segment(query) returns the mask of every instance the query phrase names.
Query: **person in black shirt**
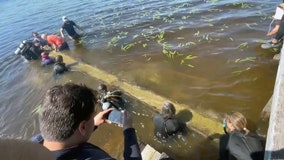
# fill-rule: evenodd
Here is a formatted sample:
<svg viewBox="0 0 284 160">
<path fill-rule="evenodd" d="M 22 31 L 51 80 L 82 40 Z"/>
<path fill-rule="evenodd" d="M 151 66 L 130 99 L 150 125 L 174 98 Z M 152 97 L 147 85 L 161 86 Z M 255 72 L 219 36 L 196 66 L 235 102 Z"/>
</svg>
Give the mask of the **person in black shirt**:
<svg viewBox="0 0 284 160">
<path fill-rule="evenodd" d="M 220 151 L 219 160 L 229 160 L 233 159 L 242 160 L 259 160 L 264 158 L 264 139 L 256 134 L 252 133 L 246 128 L 247 122 L 247 121 L 243 114 L 242 114 L 238 112 L 229 112 L 231 113 L 227 113 L 225 119 L 224 118 L 225 125 L 224 127 L 228 128 L 229 132 L 227 135 L 223 136 L 220 140 Z"/>
<path fill-rule="evenodd" d="M 57 55 L 55 58 L 54 70 L 54 75 L 57 75 L 62 74 L 67 71 L 68 71 L 68 69 L 63 61 L 63 57 L 61 55 Z"/>
<path fill-rule="evenodd" d="M 65 30 L 71 39 L 75 40 L 79 40 L 81 36 L 76 32 L 74 27 L 75 27 L 80 30 L 82 29 L 74 22 L 75 21 L 70 20 L 65 16 L 63 16 L 62 19 L 64 23 L 60 29 L 60 33 L 63 38 L 64 38 L 64 34 L 63 31 Z"/>
<path fill-rule="evenodd" d="M 39 143 L 51 151 L 57 160 L 67 160 L 71 159 L 82 160 L 103 160 L 101 159 L 114 160 L 111 156 L 103 150 L 95 145 L 88 142 L 91 135 L 97 128 L 100 125 L 104 123 L 110 123 L 108 119 L 106 119 L 107 115 L 113 110 L 111 109 L 99 112 L 96 111 L 97 96 L 97 92 L 84 85 L 79 85 L 72 83 L 66 83 L 68 84 L 54 86 L 46 92 L 45 97 L 41 106 L 39 115 L 40 131 L 41 133 L 33 137 L 31 141 Z M 136 136 L 135 130 L 132 125 L 132 117 L 127 111 L 123 111 L 123 116 L 124 151 L 124 160 L 142 160 L 140 151 Z M 98 138 L 102 138 L 99 135 Z"/>
</svg>

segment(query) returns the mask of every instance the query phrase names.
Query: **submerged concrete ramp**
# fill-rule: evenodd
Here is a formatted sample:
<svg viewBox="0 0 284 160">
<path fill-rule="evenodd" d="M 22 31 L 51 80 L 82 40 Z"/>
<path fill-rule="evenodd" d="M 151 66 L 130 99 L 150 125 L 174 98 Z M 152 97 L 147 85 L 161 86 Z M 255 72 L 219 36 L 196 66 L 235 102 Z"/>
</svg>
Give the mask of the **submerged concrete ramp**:
<svg viewBox="0 0 284 160">
<path fill-rule="evenodd" d="M 153 106 L 160 110 L 164 102 L 168 100 L 166 98 L 156 94 L 148 90 L 143 89 L 138 86 L 135 86 L 126 82 L 121 81 L 117 77 L 97 68 L 97 67 L 86 64 L 82 62 L 77 61 L 71 57 L 61 53 L 57 52 L 51 52 L 50 55 L 55 56 L 59 54 L 63 56 L 64 62 L 68 65 L 72 65 L 72 69 L 81 71 L 81 72 L 85 73 L 94 78 L 102 81 L 107 84 L 113 85 L 119 88 L 130 95 L 151 106 Z M 190 107 L 183 104 L 179 104 L 174 102 L 171 102 L 175 105 L 177 113 L 183 110 L 188 110 L 192 113 L 192 119 L 187 123 L 188 127 L 204 135 L 204 136 L 208 136 L 214 134 L 223 134 L 222 126 L 221 122 L 215 120 L 204 116 L 198 113 L 192 109 L 189 110 Z"/>
</svg>

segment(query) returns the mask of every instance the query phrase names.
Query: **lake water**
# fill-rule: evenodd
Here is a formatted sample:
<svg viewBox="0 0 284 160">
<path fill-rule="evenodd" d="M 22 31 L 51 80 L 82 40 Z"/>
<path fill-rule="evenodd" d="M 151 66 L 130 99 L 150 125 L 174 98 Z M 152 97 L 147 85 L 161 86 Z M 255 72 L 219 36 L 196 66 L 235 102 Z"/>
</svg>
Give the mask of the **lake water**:
<svg viewBox="0 0 284 160">
<path fill-rule="evenodd" d="M 31 38 L 31 32 L 36 31 L 40 33 L 59 34 L 59 29 L 62 24 L 61 17 L 66 16 L 77 23 L 84 30 L 82 46 L 74 46 L 71 40 L 67 40 L 72 50 L 66 53 L 77 60 L 97 67 L 117 76 L 121 80 L 141 87 L 179 103 L 185 104 L 192 108 L 209 117 L 221 120 L 224 113 L 234 110 L 244 113 L 251 123 L 258 124 L 260 112 L 272 94 L 277 70 L 278 62 L 271 59 L 278 51 L 270 49 L 264 50 L 260 48 L 260 43 L 271 38 L 266 36 L 276 5 L 281 2 L 275 0 L 259 1 L 251 0 L 245 1 L 231 0 L 109 0 L 53 1 L 49 0 L 41 1 L 0 0 L 0 68 L 0 128 L 0 136 L 13 138 L 26 139 L 39 132 L 37 114 L 32 112 L 40 103 L 46 90 L 56 84 L 62 84 L 67 82 L 84 83 L 91 87 L 96 88 L 100 82 L 79 71 L 72 71 L 57 79 L 52 78 L 51 68 L 42 68 L 39 61 L 29 62 L 13 53 L 22 40 Z M 152 130 L 151 117 L 156 110 L 129 97 L 135 125 L 139 139 L 154 146 L 158 151 L 164 151 L 177 159 L 216 159 L 218 152 L 215 143 L 200 138 L 198 134 L 192 133 L 183 139 L 176 140 L 165 144 L 156 140 L 150 130 Z M 90 141 L 103 147 L 115 157 L 121 157 L 123 148 L 121 142 L 121 129 L 110 125 L 101 127 L 92 137 Z M 95 138 L 103 133 L 103 138 Z"/>
</svg>

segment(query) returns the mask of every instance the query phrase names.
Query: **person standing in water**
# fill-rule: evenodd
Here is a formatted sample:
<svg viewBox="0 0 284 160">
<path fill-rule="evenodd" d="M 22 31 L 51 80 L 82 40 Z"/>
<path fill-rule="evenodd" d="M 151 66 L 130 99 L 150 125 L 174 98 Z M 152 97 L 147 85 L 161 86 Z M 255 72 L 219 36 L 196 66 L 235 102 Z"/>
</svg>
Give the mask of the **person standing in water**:
<svg viewBox="0 0 284 160">
<path fill-rule="evenodd" d="M 53 50 L 54 48 L 56 52 L 64 50 L 69 50 L 69 47 L 66 41 L 64 41 L 64 39 L 59 36 L 55 35 L 50 35 L 42 34 L 41 37 L 42 39 L 46 40 L 48 44 L 52 46 Z"/>
<path fill-rule="evenodd" d="M 63 38 L 64 38 L 64 34 L 63 31 L 65 30 L 71 39 L 75 40 L 79 40 L 81 36 L 76 32 L 74 27 L 75 27 L 80 30 L 82 31 L 82 30 L 74 21 L 70 20 L 65 16 L 63 16 L 62 19 L 63 23 L 64 22 L 61 28 L 60 29 L 60 33 Z"/>
</svg>

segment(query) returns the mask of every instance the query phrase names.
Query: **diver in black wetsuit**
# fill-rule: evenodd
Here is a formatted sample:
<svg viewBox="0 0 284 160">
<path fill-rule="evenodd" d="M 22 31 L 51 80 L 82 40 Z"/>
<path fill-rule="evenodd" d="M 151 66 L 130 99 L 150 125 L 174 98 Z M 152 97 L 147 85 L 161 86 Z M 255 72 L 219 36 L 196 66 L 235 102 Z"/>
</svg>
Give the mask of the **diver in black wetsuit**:
<svg viewBox="0 0 284 160">
<path fill-rule="evenodd" d="M 220 141 L 220 151 L 219 160 L 230 160 L 234 159 L 241 160 L 260 160 L 264 158 L 264 142 L 265 140 L 261 137 L 257 135 L 252 133 L 246 128 L 247 122 L 246 118 L 240 113 L 238 112 L 231 112 L 226 115 L 225 121 L 227 126 L 223 126 L 228 128 L 230 132 L 226 135 L 221 138 Z"/>
<path fill-rule="evenodd" d="M 68 71 L 68 69 L 63 61 L 63 57 L 60 55 L 59 55 L 55 57 L 55 62 L 54 67 L 53 71 L 54 69 L 54 75 L 57 75 L 62 74 L 67 71 Z"/>
<path fill-rule="evenodd" d="M 161 112 L 162 113 L 158 113 L 153 116 L 153 121 L 155 129 L 155 135 L 159 138 L 166 139 L 171 136 L 178 134 L 182 134 L 186 132 L 186 125 L 180 121 L 180 120 L 175 117 L 176 110 L 173 104 L 169 102 L 165 102 L 163 105 Z"/>
</svg>

